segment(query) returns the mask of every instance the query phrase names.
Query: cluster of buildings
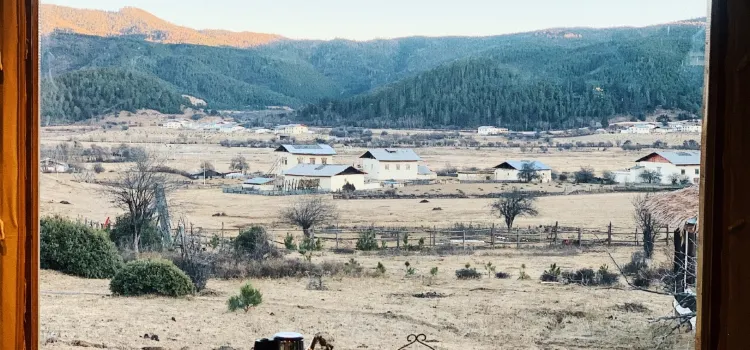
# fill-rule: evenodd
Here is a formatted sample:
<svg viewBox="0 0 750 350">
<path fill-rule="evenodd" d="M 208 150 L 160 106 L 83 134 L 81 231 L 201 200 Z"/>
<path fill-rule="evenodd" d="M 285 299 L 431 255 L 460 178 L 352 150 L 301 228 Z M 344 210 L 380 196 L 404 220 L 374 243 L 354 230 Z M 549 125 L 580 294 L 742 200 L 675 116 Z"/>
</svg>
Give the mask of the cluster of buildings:
<svg viewBox="0 0 750 350">
<path fill-rule="evenodd" d="M 620 133 L 627 134 L 649 134 L 656 133 L 654 134 L 679 133 L 699 133 L 703 130 L 700 122 L 670 122 L 665 125 L 661 123 L 645 123 L 635 123 L 620 130 Z"/>
<path fill-rule="evenodd" d="M 658 174 L 658 183 L 663 184 L 671 184 L 675 182 L 684 183 L 698 184 L 700 180 L 700 167 L 701 153 L 698 151 L 656 151 L 635 160 L 635 166 L 624 170 L 613 172 L 617 183 L 641 183 L 648 182 L 647 178 L 643 176 L 644 172 L 649 172 Z"/>
<path fill-rule="evenodd" d="M 250 128 L 246 128 L 236 122 L 224 121 L 215 121 L 205 122 L 181 119 L 173 119 L 162 123 L 162 127 L 169 129 L 174 129 L 197 130 L 213 132 L 236 133 L 274 134 L 295 135 L 310 133 L 308 127 L 302 124 L 291 124 L 279 125 L 271 129 L 260 127 Z"/>
<path fill-rule="evenodd" d="M 336 151 L 330 146 L 326 144 L 296 145 L 290 144 L 284 144 L 276 148 L 277 158 L 269 173 L 276 177 L 255 178 L 247 180 L 243 183 L 243 188 L 262 191 L 279 189 L 286 190 L 312 190 L 331 191 L 377 189 L 394 182 L 399 183 L 413 181 L 437 179 L 437 175 L 422 163 L 422 159 L 411 149 L 401 148 L 391 148 L 369 149 L 360 156 L 357 165 L 335 163 Z"/>
</svg>

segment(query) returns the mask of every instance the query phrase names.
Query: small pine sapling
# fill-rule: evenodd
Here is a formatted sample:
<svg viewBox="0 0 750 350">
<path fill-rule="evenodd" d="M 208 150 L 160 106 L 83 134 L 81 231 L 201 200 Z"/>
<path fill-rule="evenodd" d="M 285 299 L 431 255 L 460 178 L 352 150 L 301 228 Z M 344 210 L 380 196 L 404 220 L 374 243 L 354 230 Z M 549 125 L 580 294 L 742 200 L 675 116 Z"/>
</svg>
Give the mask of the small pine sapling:
<svg viewBox="0 0 750 350">
<path fill-rule="evenodd" d="M 525 264 L 522 264 L 521 267 L 519 274 L 518 280 L 525 280 L 530 279 L 530 276 L 525 272 L 526 266 Z"/>
<path fill-rule="evenodd" d="M 252 287 L 250 283 L 246 283 L 245 285 L 241 287 L 239 295 L 233 296 L 228 300 L 227 304 L 230 312 L 234 312 L 241 309 L 247 313 L 251 308 L 261 304 L 262 300 L 262 295 L 260 291 Z"/>
</svg>

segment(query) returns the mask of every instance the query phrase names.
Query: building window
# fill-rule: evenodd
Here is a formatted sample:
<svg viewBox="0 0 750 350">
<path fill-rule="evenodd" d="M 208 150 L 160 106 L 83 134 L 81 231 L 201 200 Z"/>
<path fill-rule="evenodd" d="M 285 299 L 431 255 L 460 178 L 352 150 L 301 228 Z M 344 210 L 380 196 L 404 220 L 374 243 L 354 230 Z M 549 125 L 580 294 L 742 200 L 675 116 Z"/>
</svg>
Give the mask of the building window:
<svg viewBox="0 0 750 350">
<path fill-rule="evenodd" d="M 681 175 L 685 175 L 686 173 L 685 169 L 681 169 Z"/>
<path fill-rule="evenodd" d="M 316 160 L 313 156 L 311 159 L 310 157 L 310 164 L 316 164 Z"/>
<path fill-rule="evenodd" d="M 410 170 L 410 165 L 408 164 L 406 164 L 405 167 L 406 170 Z"/>
<path fill-rule="evenodd" d="M 327 158 L 322 158 L 321 161 L 321 163 L 325 165 L 326 163 L 327 165 Z"/>
<path fill-rule="evenodd" d="M 284 157 L 283 156 L 282 161 L 284 165 L 287 165 L 288 161 L 287 163 L 287 159 L 288 158 Z"/>
<path fill-rule="evenodd" d="M 304 161 L 303 157 L 298 157 L 297 160 L 298 164 L 303 164 L 304 162 Z"/>
<path fill-rule="evenodd" d="M 400 170 L 400 164 L 396 164 L 396 170 Z"/>
<path fill-rule="evenodd" d="M 389 164 L 385 164 L 385 170 L 389 170 L 390 168 Z"/>
<path fill-rule="evenodd" d="M 699 169 L 695 169 L 695 175 L 699 175 Z"/>
</svg>

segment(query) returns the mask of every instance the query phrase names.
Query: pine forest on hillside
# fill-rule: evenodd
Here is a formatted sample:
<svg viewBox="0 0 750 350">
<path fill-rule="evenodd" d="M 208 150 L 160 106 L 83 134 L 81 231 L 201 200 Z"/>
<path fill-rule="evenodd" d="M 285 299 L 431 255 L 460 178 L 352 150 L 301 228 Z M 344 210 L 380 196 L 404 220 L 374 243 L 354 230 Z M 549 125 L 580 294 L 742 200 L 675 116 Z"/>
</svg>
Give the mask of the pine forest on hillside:
<svg viewBox="0 0 750 350">
<path fill-rule="evenodd" d="M 168 44 L 145 41 L 143 36 L 131 35 L 104 37 L 54 31 L 42 38 L 42 112 L 45 119 L 61 123 L 74 122 L 118 110 L 155 109 L 165 113 L 177 113 L 186 102 L 180 95 L 185 94 L 205 100 L 211 109 L 262 109 L 268 106 L 289 106 L 299 110 L 293 119 L 317 125 L 351 125 L 371 127 L 475 127 L 481 125 L 496 125 L 522 130 L 576 127 L 604 124 L 615 115 L 642 117 L 660 107 L 698 115 L 701 102 L 704 26 L 687 22 L 653 27 L 597 29 L 574 28 L 488 37 L 407 38 L 361 42 L 342 40 L 323 41 L 281 40 L 247 49 L 183 44 Z M 153 25 L 158 18 L 141 19 Z"/>
</svg>

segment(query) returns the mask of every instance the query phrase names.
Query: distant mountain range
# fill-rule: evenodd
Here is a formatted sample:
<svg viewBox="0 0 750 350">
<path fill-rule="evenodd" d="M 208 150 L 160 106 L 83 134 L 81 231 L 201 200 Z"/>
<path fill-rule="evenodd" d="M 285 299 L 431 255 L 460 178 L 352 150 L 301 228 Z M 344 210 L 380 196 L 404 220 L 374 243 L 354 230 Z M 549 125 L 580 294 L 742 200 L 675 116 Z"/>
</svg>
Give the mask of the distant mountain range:
<svg viewBox="0 0 750 350">
<path fill-rule="evenodd" d="M 59 121 L 76 121 L 117 109 L 151 108 L 173 110 L 180 93 L 204 99 L 212 109 L 250 109 L 283 104 L 300 110 L 295 118 L 311 123 L 325 125 L 444 127 L 450 126 L 471 127 L 481 124 L 496 124 L 523 129 L 534 129 L 600 123 L 617 114 L 642 115 L 660 107 L 698 114 L 701 98 L 705 19 L 699 19 L 642 28 L 566 28 L 488 37 L 417 37 L 361 42 L 342 40 L 291 40 L 268 34 L 198 31 L 171 24 L 141 10 L 127 8 L 117 12 L 79 10 L 56 6 L 42 7 L 42 37 L 43 115 Z M 126 81 L 138 79 L 138 84 L 111 85 L 100 80 L 115 76 Z M 75 87 L 82 84 L 92 85 L 87 90 Z"/>
</svg>

